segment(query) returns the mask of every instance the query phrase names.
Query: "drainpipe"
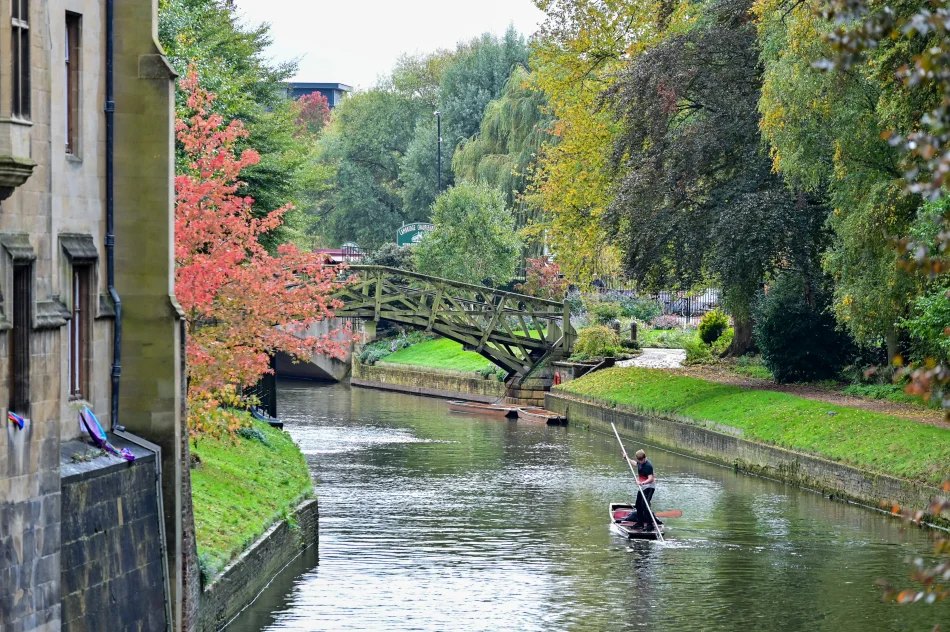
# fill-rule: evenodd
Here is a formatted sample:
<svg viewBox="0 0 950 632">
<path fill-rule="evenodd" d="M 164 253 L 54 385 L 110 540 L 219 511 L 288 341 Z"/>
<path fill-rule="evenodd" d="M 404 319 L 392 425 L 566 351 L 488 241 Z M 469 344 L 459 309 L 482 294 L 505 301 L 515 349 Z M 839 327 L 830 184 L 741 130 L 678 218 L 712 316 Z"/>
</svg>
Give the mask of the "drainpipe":
<svg viewBox="0 0 950 632">
<path fill-rule="evenodd" d="M 114 38 L 114 0 L 106 0 L 106 99 L 104 108 L 106 127 L 106 230 L 105 243 L 107 263 L 107 280 L 108 290 L 115 309 L 113 344 L 113 361 L 111 369 L 112 388 L 111 393 L 111 422 L 114 428 L 119 423 L 119 398 L 121 366 L 122 314 L 121 301 L 115 287 L 115 267 L 114 250 L 115 246 L 114 223 Z"/>
</svg>

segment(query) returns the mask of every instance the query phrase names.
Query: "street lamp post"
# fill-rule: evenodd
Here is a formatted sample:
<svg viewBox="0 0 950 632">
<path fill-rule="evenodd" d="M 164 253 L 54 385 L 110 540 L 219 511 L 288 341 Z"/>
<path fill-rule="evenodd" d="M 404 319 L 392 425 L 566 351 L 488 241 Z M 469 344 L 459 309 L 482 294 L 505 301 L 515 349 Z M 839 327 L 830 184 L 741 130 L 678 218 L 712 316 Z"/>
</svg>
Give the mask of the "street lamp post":
<svg viewBox="0 0 950 632">
<path fill-rule="evenodd" d="M 440 194 L 442 190 L 442 175 L 441 171 L 442 157 L 441 146 L 442 148 L 441 125 L 441 115 L 440 111 L 435 111 L 434 114 L 437 119 L 437 161 L 438 183 L 437 194 Z"/>
</svg>

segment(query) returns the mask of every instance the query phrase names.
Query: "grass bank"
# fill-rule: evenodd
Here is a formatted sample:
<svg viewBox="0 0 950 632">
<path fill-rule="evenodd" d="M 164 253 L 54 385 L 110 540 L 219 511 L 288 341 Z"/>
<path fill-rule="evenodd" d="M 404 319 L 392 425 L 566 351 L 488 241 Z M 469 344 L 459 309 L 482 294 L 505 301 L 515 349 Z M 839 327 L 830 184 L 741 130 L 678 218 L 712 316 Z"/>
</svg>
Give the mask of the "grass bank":
<svg viewBox="0 0 950 632">
<path fill-rule="evenodd" d="M 287 433 L 273 428 L 263 422 L 252 420 L 253 424 L 234 439 L 200 439 L 191 452 L 200 459 L 200 465 L 191 471 L 194 512 L 199 560 L 203 576 L 209 578 L 218 573 L 233 559 L 249 546 L 275 522 L 287 516 L 299 502 L 313 493 L 313 484 L 303 455 Z"/>
<path fill-rule="evenodd" d="M 462 344 L 443 338 L 416 344 L 405 348 L 383 358 L 384 362 L 463 371 L 478 371 L 488 367 L 492 364 L 482 356 L 476 353 L 463 350 Z"/>
<path fill-rule="evenodd" d="M 563 392 L 584 397 L 607 405 L 658 415 L 718 424 L 738 429 L 744 438 L 812 454 L 870 471 L 940 485 L 950 474 L 950 430 L 882 414 L 805 399 L 784 393 L 745 389 L 656 370 L 637 368 L 614 368 L 589 375 L 555 388 Z"/>
</svg>

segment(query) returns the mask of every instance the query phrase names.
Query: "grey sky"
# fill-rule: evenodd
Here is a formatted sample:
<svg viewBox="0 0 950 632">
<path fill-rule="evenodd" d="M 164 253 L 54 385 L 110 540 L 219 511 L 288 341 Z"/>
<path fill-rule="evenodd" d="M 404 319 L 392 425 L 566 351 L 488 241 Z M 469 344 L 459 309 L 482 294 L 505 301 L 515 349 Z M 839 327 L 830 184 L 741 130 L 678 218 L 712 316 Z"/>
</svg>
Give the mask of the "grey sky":
<svg viewBox="0 0 950 632">
<path fill-rule="evenodd" d="M 302 81 L 339 82 L 364 88 L 374 85 L 378 76 L 388 73 L 399 54 L 429 52 L 441 48 L 453 48 L 458 41 L 471 39 L 486 31 L 501 34 L 512 23 L 521 34 L 529 35 L 535 32 L 544 15 L 528 0 L 370 0 L 236 0 L 239 11 L 249 22 L 271 22 L 274 41 L 271 51 L 273 58 L 282 60 L 301 57 L 297 79 Z"/>
</svg>

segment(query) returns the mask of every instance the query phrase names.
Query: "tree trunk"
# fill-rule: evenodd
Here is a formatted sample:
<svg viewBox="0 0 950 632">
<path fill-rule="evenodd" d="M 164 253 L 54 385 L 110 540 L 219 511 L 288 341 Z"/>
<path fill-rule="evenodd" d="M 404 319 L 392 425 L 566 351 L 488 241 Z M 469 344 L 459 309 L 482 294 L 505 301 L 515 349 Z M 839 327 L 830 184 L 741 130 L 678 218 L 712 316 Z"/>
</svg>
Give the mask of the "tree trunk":
<svg viewBox="0 0 950 632">
<path fill-rule="evenodd" d="M 731 344 L 724 353 L 722 357 L 738 357 L 749 353 L 754 350 L 753 331 L 753 323 L 750 317 L 746 319 L 735 319 L 734 330 L 734 336 Z"/>
<path fill-rule="evenodd" d="M 889 367 L 894 367 L 894 361 L 898 353 L 898 337 L 896 327 L 893 323 L 888 326 L 886 333 L 887 357 Z"/>
</svg>

